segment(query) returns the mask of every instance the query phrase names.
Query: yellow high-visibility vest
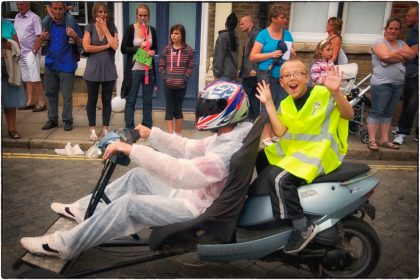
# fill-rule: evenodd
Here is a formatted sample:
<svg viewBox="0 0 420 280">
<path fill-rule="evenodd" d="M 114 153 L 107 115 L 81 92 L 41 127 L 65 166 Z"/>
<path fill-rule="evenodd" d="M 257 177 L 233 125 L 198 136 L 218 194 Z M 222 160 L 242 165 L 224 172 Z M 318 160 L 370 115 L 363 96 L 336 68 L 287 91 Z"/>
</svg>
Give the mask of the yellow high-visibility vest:
<svg viewBox="0 0 420 280">
<path fill-rule="evenodd" d="M 348 120 L 341 118 L 333 97 L 327 88 L 322 86 L 315 86 L 311 92 L 303 107 L 298 111 L 291 96 L 289 96 L 282 101 L 277 112 L 279 119 L 288 129 L 285 135 L 281 137 L 280 141 L 265 148 L 265 153 L 270 164 L 277 166 L 300 178 L 304 179 L 309 183 L 313 181 L 317 176 L 330 173 L 340 165 L 348 149 Z"/>
</svg>

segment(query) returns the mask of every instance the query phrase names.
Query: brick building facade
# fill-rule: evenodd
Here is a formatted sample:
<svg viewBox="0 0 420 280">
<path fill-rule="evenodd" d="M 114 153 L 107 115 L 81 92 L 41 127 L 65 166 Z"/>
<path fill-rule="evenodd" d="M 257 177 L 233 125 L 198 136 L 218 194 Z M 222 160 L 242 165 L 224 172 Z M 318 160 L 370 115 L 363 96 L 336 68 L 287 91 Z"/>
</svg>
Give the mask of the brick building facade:
<svg viewBox="0 0 420 280">
<path fill-rule="evenodd" d="M 273 3 L 265 2 L 234 2 L 232 5 L 232 11 L 235 12 L 239 19 L 243 16 L 247 14 L 253 15 L 254 25 L 264 28 L 269 24 L 269 20 L 267 17 L 268 10 Z M 347 55 L 350 63 L 357 63 L 359 67 L 358 78 L 362 78 L 372 71 L 371 58 L 371 46 L 364 44 L 354 44 L 343 42 L 343 48 Z M 214 34 L 219 31 L 214 29 L 215 14 L 216 12 L 216 3 L 212 2 L 209 6 L 208 38 L 207 57 L 207 70 L 211 65 L 211 57 L 213 56 L 214 42 Z M 317 43 L 311 42 L 302 42 L 296 41 L 294 45 L 297 52 L 297 56 L 307 64 L 311 64 L 313 53 Z M 404 18 L 409 8 L 413 5 L 417 4 L 417 2 L 392 2 L 390 17 L 397 17 L 404 23 Z M 242 32 L 241 32 L 238 25 L 236 30 L 240 40 L 240 59 L 241 61 L 242 49 L 248 35 Z M 291 14 L 291 2 L 282 2 L 283 8 L 290 18 Z M 404 39 L 407 30 L 403 23 L 403 28 L 401 31 L 401 38 Z M 207 72 L 209 76 L 207 80 L 212 80 L 212 72 L 211 70 Z M 264 25 L 264 17 L 266 21 Z"/>
</svg>

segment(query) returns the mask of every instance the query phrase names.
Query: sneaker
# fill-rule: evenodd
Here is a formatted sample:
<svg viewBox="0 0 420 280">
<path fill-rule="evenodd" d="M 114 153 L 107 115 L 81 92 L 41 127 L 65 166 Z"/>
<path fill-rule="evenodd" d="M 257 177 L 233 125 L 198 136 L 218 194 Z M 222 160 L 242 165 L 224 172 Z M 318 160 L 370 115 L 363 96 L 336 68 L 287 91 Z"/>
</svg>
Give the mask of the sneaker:
<svg viewBox="0 0 420 280">
<path fill-rule="evenodd" d="M 396 134 L 398 134 L 399 128 L 398 127 L 394 127 L 396 128 L 392 129 L 391 133 L 395 135 Z"/>
<path fill-rule="evenodd" d="M 37 255 L 45 255 L 49 256 L 60 257 L 60 252 L 56 249 L 50 247 L 55 245 L 54 238 L 54 234 L 48 234 L 50 235 L 46 235 L 38 237 L 25 237 L 20 239 L 20 242 L 23 248 L 24 248 L 31 253 Z"/>
<path fill-rule="evenodd" d="M 274 143 L 276 143 L 280 141 L 280 137 L 275 136 L 271 138 L 271 141 Z"/>
<path fill-rule="evenodd" d="M 300 251 L 315 237 L 319 230 L 318 226 L 311 222 L 307 224 L 309 225 L 305 231 L 301 232 L 294 228 L 289 238 L 287 243 L 283 249 L 284 252 L 289 254 L 291 253 L 295 253 Z"/>
<path fill-rule="evenodd" d="M 47 130 L 58 126 L 58 123 L 53 121 L 47 121 L 45 125 L 42 128 L 42 130 Z"/>
<path fill-rule="evenodd" d="M 76 217 L 70 209 L 70 205 L 66 204 L 59 203 L 53 202 L 50 207 L 56 213 L 60 215 L 62 215 L 71 219 L 76 220 Z"/>
<path fill-rule="evenodd" d="M 71 122 L 64 122 L 64 131 L 71 131 L 73 128 L 73 123 Z"/>
<path fill-rule="evenodd" d="M 274 143 L 271 138 L 269 138 L 262 140 L 262 142 L 263 146 L 267 147 L 273 144 L 274 144 Z"/>
<path fill-rule="evenodd" d="M 90 140 L 93 141 L 97 141 L 98 139 L 98 134 L 97 136 L 96 131 L 95 129 L 91 129 L 90 132 Z"/>
<path fill-rule="evenodd" d="M 394 138 L 393 143 L 398 145 L 402 145 L 405 141 L 406 135 L 402 134 L 397 134 Z"/>
<path fill-rule="evenodd" d="M 418 142 L 418 136 L 415 136 L 413 140 L 414 142 Z"/>
<path fill-rule="evenodd" d="M 51 40 L 47 39 L 43 41 L 42 44 L 42 48 L 47 48 L 49 45 L 49 41 Z"/>
</svg>

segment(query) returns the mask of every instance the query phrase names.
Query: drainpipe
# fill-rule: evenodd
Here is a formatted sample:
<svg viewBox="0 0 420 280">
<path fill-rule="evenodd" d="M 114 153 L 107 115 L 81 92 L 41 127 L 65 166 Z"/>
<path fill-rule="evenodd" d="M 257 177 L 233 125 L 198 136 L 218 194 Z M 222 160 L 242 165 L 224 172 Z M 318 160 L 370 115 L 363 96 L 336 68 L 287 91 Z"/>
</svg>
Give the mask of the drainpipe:
<svg viewBox="0 0 420 280">
<path fill-rule="evenodd" d="M 124 30 L 123 21 L 123 2 L 114 2 L 114 22 L 118 31 L 119 42 L 119 46 L 115 54 L 115 61 L 118 78 L 117 78 L 115 86 L 116 86 L 116 97 L 113 98 L 111 103 L 112 105 L 112 110 L 115 112 L 120 112 L 124 110 L 125 106 L 125 99 L 120 99 L 121 91 L 121 87 L 123 79 L 124 73 L 124 57 L 120 50 L 121 48 L 121 43 Z"/>
<path fill-rule="evenodd" d="M 205 85 L 206 69 L 207 52 L 208 38 L 207 33 L 208 35 L 208 22 L 209 4 L 205 2 L 202 3 L 201 16 L 201 28 L 200 49 L 200 53 L 199 76 L 199 80 L 198 82 L 199 92 L 204 90 Z"/>
<path fill-rule="evenodd" d="M 263 29 L 267 27 L 268 11 L 268 3 L 260 3 L 259 6 L 259 11 L 258 15 L 259 21 L 259 28 Z"/>
</svg>

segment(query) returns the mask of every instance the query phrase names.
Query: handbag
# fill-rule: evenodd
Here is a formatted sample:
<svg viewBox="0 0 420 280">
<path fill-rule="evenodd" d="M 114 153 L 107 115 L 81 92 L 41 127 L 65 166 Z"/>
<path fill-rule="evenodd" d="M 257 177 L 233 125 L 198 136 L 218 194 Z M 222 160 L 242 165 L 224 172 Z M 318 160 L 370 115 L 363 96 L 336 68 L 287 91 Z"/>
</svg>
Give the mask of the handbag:
<svg viewBox="0 0 420 280">
<path fill-rule="evenodd" d="M 349 62 L 347 57 L 342 48 L 340 46 L 339 54 L 337 60 L 337 64 L 340 65 L 344 64 L 348 64 L 348 62 Z"/>
</svg>

